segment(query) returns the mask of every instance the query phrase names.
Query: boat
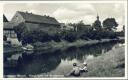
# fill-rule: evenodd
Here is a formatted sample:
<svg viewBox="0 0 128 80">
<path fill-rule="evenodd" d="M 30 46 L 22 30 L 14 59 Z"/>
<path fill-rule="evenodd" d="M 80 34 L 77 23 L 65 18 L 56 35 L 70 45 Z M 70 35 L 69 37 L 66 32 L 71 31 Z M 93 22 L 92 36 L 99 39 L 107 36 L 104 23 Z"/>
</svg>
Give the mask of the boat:
<svg viewBox="0 0 128 80">
<path fill-rule="evenodd" d="M 23 50 L 26 51 L 33 51 L 34 49 L 34 47 L 32 45 L 28 44 L 28 45 L 22 47 Z"/>
</svg>

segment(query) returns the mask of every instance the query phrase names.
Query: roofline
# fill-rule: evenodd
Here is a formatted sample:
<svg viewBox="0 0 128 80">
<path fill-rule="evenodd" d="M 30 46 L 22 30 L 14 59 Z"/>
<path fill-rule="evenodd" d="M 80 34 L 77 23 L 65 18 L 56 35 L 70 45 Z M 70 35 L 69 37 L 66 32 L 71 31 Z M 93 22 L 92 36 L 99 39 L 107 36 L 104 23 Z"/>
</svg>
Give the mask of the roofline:
<svg viewBox="0 0 128 80">
<path fill-rule="evenodd" d="M 32 14 L 32 15 L 44 17 L 43 15 L 40 15 L 27 12 L 20 11 L 16 11 L 16 13 L 18 13 L 22 16 L 20 13 L 23 13 Z M 56 18 L 48 16 L 47 17 L 55 19 L 57 23 L 45 23 L 47 24 L 51 24 L 60 25 L 60 24 L 56 19 Z M 27 22 L 37 23 L 41 23 L 40 22 L 36 22 L 28 21 L 24 19 L 26 23 Z M 42 22 L 42 24 L 43 24 L 43 23 Z"/>
<path fill-rule="evenodd" d="M 26 23 L 30 23 L 41 24 L 50 24 L 57 25 L 61 25 L 58 23 L 59 24 L 49 23 L 45 23 L 35 22 L 29 21 L 25 21 Z"/>
</svg>

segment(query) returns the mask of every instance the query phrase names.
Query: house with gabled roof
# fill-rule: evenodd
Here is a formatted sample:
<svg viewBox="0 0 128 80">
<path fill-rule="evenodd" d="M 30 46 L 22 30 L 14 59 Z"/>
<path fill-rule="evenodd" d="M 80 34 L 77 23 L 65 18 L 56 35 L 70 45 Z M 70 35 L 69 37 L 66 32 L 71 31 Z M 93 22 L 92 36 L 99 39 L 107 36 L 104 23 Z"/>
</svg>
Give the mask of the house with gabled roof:
<svg viewBox="0 0 128 80">
<path fill-rule="evenodd" d="M 31 13 L 25 12 L 17 11 L 13 18 L 12 18 L 11 22 L 18 24 L 23 23 L 24 23 L 27 30 L 29 31 L 37 29 L 44 30 L 46 32 L 53 32 L 51 33 L 56 32 L 58 31 L 58 28 L 60 28 L 60 23 L 54 18 L 49 16 L 43 15 L 44 16 L 40 15 L 39 15 Z"/>
<path fill-rule="evenodd" d="M 13 23 L 9 21 L 8 20 L 4 14 L 3 16 L 3 33 L 4 41 L 7 42 L 9 41 L 12 45 L 21 45 L 21 44 L 18 40 L 17 38 L 17 34 L 15 33 L 14 28 L 15 23 Z"/>
<path fill-rule="evenodd" d="M 4 36 L 6 36 L 8 38 L 16 38 L 16 33 L 15 33 L 13 28 L 14 24 L 14 23 L 9 22 L 8 20 L 5 16 L 4 14 L 3 17 L 3 24 Z"/>
<path fill-rule="evenodd" d="M 59 23 L 55 18 L 48 16 L 45 15 L 43 16 L 31 13 L 25 12 L 23 12 L 17 11 L 15 15 L 14 16 L 11 21 L 14 22 L 20 23 L 23 22 L 29 23 L 40 24 L 46 24 L 57 25 L 61 25 Z"/>
</svg>

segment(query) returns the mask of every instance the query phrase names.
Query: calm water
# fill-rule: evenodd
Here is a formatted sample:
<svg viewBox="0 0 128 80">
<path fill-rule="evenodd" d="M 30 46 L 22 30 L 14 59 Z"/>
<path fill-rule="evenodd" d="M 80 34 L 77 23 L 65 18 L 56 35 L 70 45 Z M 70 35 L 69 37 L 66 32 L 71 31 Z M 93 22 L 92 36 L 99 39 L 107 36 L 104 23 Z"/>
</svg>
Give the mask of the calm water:
<svg viewBox="0 0 128 80">
<path fill-rule="evenodd" d="M 39 53 L 35 52 L 31 53 L 33 54 L 27 54 L 26 52 L 22 53 L 18 53 L 14 55 L 13 55 L 9 58 L 19 58 L 19 56 L 23 58 L 18 60 L 18 64 L 17 67 L 9 68 L 4 68 L 4 74 L 8 75 L 17 74 L 25 75 L 27 74 L 38 75 L 36 74 L 41 75 L 63 75 L 69 72 L 72 68 L 72 64 L 75 62 L 79 64 L 81 64 L 85 61 L 90 59 L 94 59 L 93 58 L 98 56 L 102 54 L 104 54 L 110 50 L 114 49 L 120 46 L 121 44 L 122 43 L 113 42 L 109 42 L 111 43 L 98 44 L 91 46 L 84 46 L 79 48 L 73 47 L 70 48 L 65 51 L 58 51 L 51 53 L 39 55 L 36 55 Z"/>
</svg>

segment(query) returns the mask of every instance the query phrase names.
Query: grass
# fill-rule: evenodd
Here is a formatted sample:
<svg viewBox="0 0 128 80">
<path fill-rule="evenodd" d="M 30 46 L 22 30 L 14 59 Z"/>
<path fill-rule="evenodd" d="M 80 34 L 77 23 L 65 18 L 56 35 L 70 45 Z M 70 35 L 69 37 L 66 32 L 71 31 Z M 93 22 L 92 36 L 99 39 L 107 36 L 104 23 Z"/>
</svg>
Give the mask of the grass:
<svg viewBox="0 0 128 80">
<path fill-rule="evenodd" d="M 64 40 L 63 40 L 60 42 L 53 42 L 55 41 L 50 42 L 50 43 L 53 48 L 62 49 L 60 50 L 65 50 L 70 47 L 75 46 L 76 47 L 80 47 L 86 45 L 91 45 L 100 43 L 109 42 L 113 39 L 102 39 L 102 41 L 96 40 L 92 40 L 86 41 L 88 40 L 84 40 L 78 39 L 80 40 L 76 40 L 75 42 L 68 42 Z"/>
<path fill-rule="evenodd" d="M 124 47 L 124 46 L 120 47 L 116 48 L 118 49 L 114 49 L 106 53 L 107 54 L 102 54 L 102 55 L 97 57 L 92 60 L 89 60 L 87 61 L 88 65 L 88 72 L 83 74 L 82 73 L 82 77 L 123 77 L 125 73 L 124 74 L 125 70 L 124 68 L 125 60 L 125 55 L 124 50 L 125 52 Z"/>
</svg>

